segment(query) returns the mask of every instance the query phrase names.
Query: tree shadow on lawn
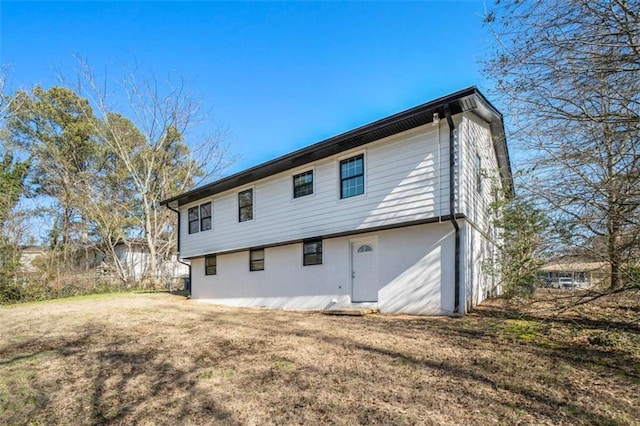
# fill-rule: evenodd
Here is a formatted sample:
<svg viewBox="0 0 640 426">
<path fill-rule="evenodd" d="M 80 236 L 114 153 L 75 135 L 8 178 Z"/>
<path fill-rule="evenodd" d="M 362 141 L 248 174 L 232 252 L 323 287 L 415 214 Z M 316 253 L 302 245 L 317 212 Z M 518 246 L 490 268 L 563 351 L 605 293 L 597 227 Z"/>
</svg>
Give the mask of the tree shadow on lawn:
<svg viewBox="0 0 640 426">
<path fill-rule="evenodd" d="M 486 320 L 493 320 L 500 324 L 510 320 L 516 323 L 531 324 L 541 332 L 531 340 L 540 356 L 545 356 L 557 361 L 565 361 L 577 367 L 583 366 L 608 368 L 612 373 L 623 376 L 635 383 L 640 383 L 640 364 L 638 360 L 640 353 L 640 326 L 630 322 L 613 319 L 608 320 L 575 315 L 575 313 L 554 311 L 526 312 L 519 311 L 516 307 L 495 307 L 482 307 L 476 311 L 479 323 Z"/>
<path fill-rule="evenodd" d="M 584 316 L 570 315 L 559 310 L 551 312 L 547 311 L 541 312 L 523 312 L 514 306 L 512 307 L 480 307 L 472 313 L 484 318 L 493 318 L 502 320 L 509 319 L 513 319 L 531 321 L 537 321 L 543 323 L 554 323 L 560 325 L 594 329 L 599 329 L 605 331 L 622 331 L 636 334 L 640 334 L 640 324 L 632 322 L 609 319 L 605 319 L 589 318 Z"/>
<path fill-rule="evenodd" d="M 575 422 L 595 424 L 616 424 L 615 420 L 570 400 L 575 393 L 571 383 L 560 378 L 548 377 L 552 383 L 537 383 L 527 377 L 529 366 L 525 364 L 518 365 L 517 377 L 513 377 L 509 370 L 497 365 L 486 366 L 479 362 L 460 363 L 429 359 L 429 349 L 425 346 L 425 357 L 419 358 L 383 345 L 375 345 L 344 336 L 336 336 L 319 332 L 315 328 L 312 333 L 305 330 L 292 330 L 269 326 L 253 320 L 250 325 L 272 335 L 294 334 L 299 337 L 311 338 L 334 347 L 349 347 L 356 350 L 359 356 L 369 354 L 386 358 L 390 362 L 401 361 L 415 366 L 422 370 L 438 371 L 463 387 L 478 385 L 498 391 L 506 391 L 515 396 L 519 396 L 520 401 L 532 415 L 558 422 L 567 422 L 567 416 Z M 392 320 L 382 317 L 379 321 L 373 319 L 371 326 L 394 336 L 403 335 L 420 336 L 420 332 L 434 333 L 456 341 L 456 346 L 461 349 L 478 345 L 478 340 L 485 340 L 489 350 L 499 351 L 503 348 L 512 351 L 516 357 L 524 353 L 540 359 L 538 367 L 563 362 L 579 370 L 591 369 L 595 366 L 603 367 L 606 372 L 617 372 L 632 385 L 638 378 L 638 364 L 626 354 L 615 354 L 613 361 L 611 352 L 585 348 L 581 345 L 550 346 L 547 342 L 526 341 L 522 342 L 507 342 L 500 338 L 484 324 L 469 322 L 462 319 L 428 319 Z M 587 395 L 606 406 L 622 408 L 624 413 L 637 412 L 637 407 L 607 395 Z M 472 397 L 486 400 L 493 405 L 503 405 L 508 410 L 513 408 L 513 401 L 495 392 L 477 393 Z M 359 327 L 362 322 L 371 320 L 347 318 L 343 321 L 334 321 L 346 328 L 351 320 Z M 225 320 L 224 327 L 246 327 L 246 323 Z M 547 388 L 552 385 L 563 396 L 557 397 Z M 526 362 L 527 358 L 516 358 L 516 361 Z M 553 374 L 545 371 L 535 374 Z M 523 383 L 519 382 L 519 378 L 526 378 Z M 215 321 L 220 322 L 221 318 L 217 316 Z M 377 373 L 370 371 L 372 377 Z"/>
<path fill-rule="evenodd" d="M 389 374 L 403 376 L 388 385 L 410 387 L 421 396 L 415 401 L 405 401 L 404 408 L 414 409 L 417 404 L 435 404 L 434 398 L 452 398 L 452 393 L 465 399 L 455 407 L 487 406 L 498 411 L 498 418 L 513 420 L 513 411 L 522 407 L 538 421 L 614 424 L 613 420 L 570 399 L 556 396 L 559 392 L 545 392 L 545 384 L 521 383 L 503 366 L 470 359 L 479 354 L 471 351 L 461 359 L 436 359 L 431 356 L 428 342 L 419 339 L 430 334 L 453 341 L 454 349 L 461 351 L 477 346 L 488 351 L 506 350 L 531 354 L 550 363 L 564 362 L 578 369 L 597 367 L 608 371 L 631 363 L 622 379 L 631 380 L 638 377 L 638 364 L 623 356 L 612 361 L 610 352 L 586 348 L 578 344 L 561 347 L 535 341 L 509 341 L 500 337 L 490 321 L 499 321 L 498 316 L 452 319 L 373 317 L 355 318 L 326 317 L 316 313 L 287 313 L 271 310 L 208 311 L 197 309 L 189 314 L 190 329 L 172 328 L 168 332 L 195 334 L 202 344 L 183 354 L 190 362 L 182 364 L 163 351 L 176 348 L 164 348 L 158 339 L 138 342 L 135 330 L 127 333 L 100 322 L 88 323 L 67 338 L 49 339 L 45 337 L 16 345 L 0 356 L 0 368 L 36 361 L 43 353 L 58 357 L 60 362 L 79 366 L 66 377 L 54 377 L 41 373 L 29 376 L 29 385 L 34 396 L 33 408 L 25 407 L 13 417 L 0 418 L 0 422 L 23 423 L 26 418 L 44 422 L 104 424 L 145 422 L 170 423 L 208 423 L 241 424 L 239 413 L 227 405 L 234 395 L 203 394 L 198 377 L 206 368 L 224 368 L 229 363 L 242 362 L 246 369 L 230 386 L 244 398 L 253 392 L 274 392 L 258 398 L 258 408 L 267 413 L 266 422 L 298 423 L 308 421 L 348 419 L 361 423 L 412 423 L 416 415 L 389 411 L 389 405 L 377 403 L 389 398 L 390 390 L 380 378 L 395 380 Z M 288 369 L 286 362 L 297 363 L 287 354 L 297 354 L 291 345 L 305 345 L 315 341 L 321 350 L 334 351 L 340 356 L 361 357 L 364 363 L 353 369 L 337 364 L 306 365 L 298 369 Z M 418 353 L 394 347 L 392 341 L 372 342 L 367 336 L 368 330 L 392 337 L 415 338 L 412 348 L 425 348 Z M 637 409 L 607 392 L 597 395 L 595 389 L 590 398 L 629 413 L 638 413 Z M 56 412 L 55 392 L 62 386 L 72 389 L 76 399 L 66 413 Z M 319 402 L 315 397 L 314 378 L 322 378 L 327 397 Z M 395 369 L 396 365 L 407 365 L 430 380 L 419 384 L 409 370 Z M 571 395 L 562 386 L 570 387 L 559 380 L 552 385 L 564 395 Z M 260 362 L 272 360 L 271 368 L 256 368 L 251 361 Z M 225 338 L 226 330 L 248 330 L 233 338 Z M 162 305 L 162 316 L 171 315 L 173 307 Z M 17 382 L 9 386 L 9 392 L 22 392 Z M 528 365 L 521 365 L 518 375 L 526 374 Z M 291 335 L 304 340 L 285 343 Z M 366 390 L 371 396 L 354 402 Z M 354 331 L 334 334 L 333 329 Z M 186 306 L 174 309 L 184 315 Z M 280 339 L 280 347 L 269 344 Z M 206 389 L 215 389 L 210 381 Z M 353 413 L 356 402 L 360 411 Z M 436 382 L 440 377 L 450 381 Z M 98 344 L 91 338 L 98 335 Z"/>
<path fill-rule="evenodd" d="M 50 338 L 45 336 L 9 347 L 0 354 L 0 367 L 10 369 L 4 379 L 0 379 L 0 424 L 21 424 L 32 422 L 79 424 L 115 424 L 152 421 L 167 424 L 184 421 L 223 422 L 230 425 L 239 424 L 223 406 L 210 398 L 204 399 L 196 393 L 195 367 L 191 369 L 181 369 L 163 359 L 163 353 L 155 347 L 136 345 L 131 335 L 118 335 L 118 330 L 110 330 L 108 325 L 93 322 L 84 325 L 75 338 Z M 52 375 L 48 370 L 55 365 L 57 373 Z M 101 336 L 98 345 L 91 339 L 96 336 Z"/>
<path fill-rule="evenodd" d="M 463 318 L 394 317 L 390 316 L 348 317 L 326 317 L 314 312 L 281 314 L 276 310 L 260 310 L 216 311 L 214 306 L 211 312 L 198 311 L 199 322 L 214 323 L 220 328 L 261 330 L 264 336 L 293 336 L 312 339 L 336 347 L 349 347 L 356 351 L 357 356 L 379 355 L 391 362 L 405 362 L 424 370 L 439 371 L 465 388 L 478 384 L 486 389 L 510 393 L 534 415 L 558 422 L 567 422 L 567 416 L 580 423 L 616 423 L 604 414 L 619 406 L 623 415 L 639 415 L 638 408 L 624 400 L 619 401 L 611 395 L 621 391 L 625 399 L 628 393 L 620 388 L 637 389 L 640 372 L 640 366 L 634 354 L 622 348 L 603 348 L 589 344 L 586 340 L 559 339 L 545 335 L 550 329 L 588 328 L 595 327 L 604 331 L 614 329 L 637 335 L 636 327 L 623 323 L 586 319 L 581 322 L 575 318 L 558 316 L 550 318 L 509 309 L 483 308 Z M 429 359 L 429 343 L 424 343 L 424 357 L 399 350 L 383 342 L 378 345 L 356 335 L 366 336 L 369 331 L 410 339 L 433 335 L 449 342 L 456 348 L 468 352 L 468 357 L 481 357 L 455 362 Z M 572 381 L 585 373 L 590 376 L 617 377 L 624 383 L 615 389 L 600 394 L 598 389 L 587 385 L 578 391 Z M 505 409 L 514 410 L 513 403 L 496 393 L 489 392 L 483 396 L 476 392 L 474 398 L 484 399 L 494 405 L 504 405 Z M 520 335 L 505 328 L 512 322 L 517 325 L 521 322 L 536 322 L 533 336 Z M 485 353 L 512 352 L 513 360 L 505 359 L 504 363 L 519 362 L 519 365 L 501 365 L 482 358 Z M 348 329 L 352 324 L 355 333 L 341 336 L 325 332 L 331 329 Z M 288 325 L 288 322 L 303 323 L 300 327 Z"/>
<path fill-rule="evenodd" d="M 193 374 L 196 368 L 184 370 L 175 367 L 171 362 L 163 361 L 161 353 L 151 348 L 147 350 L 125 351 L 121 350 L 111 351 L 107 350 L 96 353 L 96 362 L 100 369 L 93 379 L 91 390 L 91 422 L 95 424 L 115 423 L 137 421 L 153 421 L 163 423 L 178 422 L 199 418 L 207 422 L 215 421 L 227 424 L 238 424 L 232 417 L 231 413 L 209 398 L 205 404 L 200 403 L 196 390 L 196 381 Z"/>
</svg>

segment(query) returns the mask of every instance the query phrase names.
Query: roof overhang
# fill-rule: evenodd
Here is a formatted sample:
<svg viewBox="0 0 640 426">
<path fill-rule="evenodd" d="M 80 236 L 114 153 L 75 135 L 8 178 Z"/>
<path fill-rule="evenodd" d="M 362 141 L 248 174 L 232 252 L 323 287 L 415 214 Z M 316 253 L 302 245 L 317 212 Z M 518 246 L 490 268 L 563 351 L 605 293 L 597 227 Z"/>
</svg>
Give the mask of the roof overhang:
<svg viewBox="0 0 640 426">
<path fill-rule="evenodd" d="M 476 87 L 470 87 L 371 123 L 311 145 L 301 149 L 171 198 L 164 200 L 159 204 L 176 208 L 213 195 L 313 162 L 432 122 L 435 114 L 444 117 L 444 108 L 447 104 L 452 115 L 471 111 L 490 124 L 501 175 L 504 182 L 512 193 L 513 189 L 511 170 L 502 116 L 479 91 Z"/>
</svg>

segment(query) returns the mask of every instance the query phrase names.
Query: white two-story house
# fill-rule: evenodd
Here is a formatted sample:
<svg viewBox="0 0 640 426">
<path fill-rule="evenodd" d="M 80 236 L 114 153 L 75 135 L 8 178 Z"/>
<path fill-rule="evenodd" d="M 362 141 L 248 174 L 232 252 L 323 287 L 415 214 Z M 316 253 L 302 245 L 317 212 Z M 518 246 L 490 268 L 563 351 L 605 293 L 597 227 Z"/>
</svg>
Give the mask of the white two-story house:
<svg viewBox="0 0 640 426">
<path fill-rule="evenodd" d="M 179 214 L 179 257 L 191 260 L 191 298 L 225 305 L 320 309 L 363 302 L 376 305 L 381 312 L 429 315 L 462 315 L 497 289 L 495 280 L 483 272 L 483 263 L 494 255 L 494 237 L 488 210 L 501 184 L 511 188 L 512 180 L 502 116 L 474 86 L 355 129 L 182 194 L 161 203 Z"/>
</svg>

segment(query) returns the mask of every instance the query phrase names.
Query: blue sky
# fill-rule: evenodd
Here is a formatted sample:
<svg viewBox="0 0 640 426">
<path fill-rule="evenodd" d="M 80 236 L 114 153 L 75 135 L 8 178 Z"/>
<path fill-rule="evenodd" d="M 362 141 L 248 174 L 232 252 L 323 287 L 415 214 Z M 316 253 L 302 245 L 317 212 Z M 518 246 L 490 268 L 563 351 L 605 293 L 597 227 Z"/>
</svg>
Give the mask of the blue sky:
<svg viewBox="0 0 640 426">
<path fill-rule="evenodd" d="M 116 70 L 134 63 L 158 76 L 171 74 L 186 77 L 210 114 L 212 127 L 215 120 L 229 128 L 231 149 L 239 158 L 227 172 L 235 172 L 383 117 L 471 85 L 486 89 L 477 64 L 491 38 L 482 25 L 483 1 L 411 2 L 87 2 L 12 2 L 3 0 L 0 4 L 0 63 L 10 66 L 10 88 L 28 88 L 38 83 L 47 86 L 55 84 L 54 69 L 68 70 L 74 62 L 72 54 L 83 56 L 95 70 Z"/>
</svg>

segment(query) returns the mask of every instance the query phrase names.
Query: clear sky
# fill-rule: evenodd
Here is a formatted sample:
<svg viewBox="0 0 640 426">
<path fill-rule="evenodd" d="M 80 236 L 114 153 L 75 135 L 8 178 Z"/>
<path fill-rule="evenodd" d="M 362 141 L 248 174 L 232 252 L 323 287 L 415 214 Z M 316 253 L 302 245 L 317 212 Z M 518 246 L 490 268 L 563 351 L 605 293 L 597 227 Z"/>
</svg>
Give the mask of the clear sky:
<svg viewBox="0 0 640 426">
<path fill-rule="evenodd" d="M 490 36 L 482 27 L 483 1 L 363 2 L 77 2 L 2 1 L 0 5 L 0 63 L 10 66 L 10 88 L 28 88 L 37 83 L 47 86 L 55 84 L 54 69 L 68 67 L 74 54 L 84 57 L 94 69 L 117 68 L 134 62 L 157 75 L 182 75 L 192 82 L 192 89 L 212 112 L 211 117 L 229 127 L 232 152 L 240 157 L 228 172 L 235 172 L 375 120 L 472 85 L 487 89 L 479 71 L 478 61 L 485 52 Z"/>
</svg>

